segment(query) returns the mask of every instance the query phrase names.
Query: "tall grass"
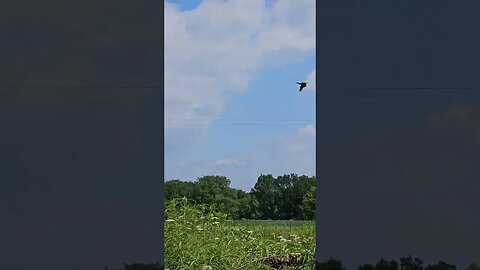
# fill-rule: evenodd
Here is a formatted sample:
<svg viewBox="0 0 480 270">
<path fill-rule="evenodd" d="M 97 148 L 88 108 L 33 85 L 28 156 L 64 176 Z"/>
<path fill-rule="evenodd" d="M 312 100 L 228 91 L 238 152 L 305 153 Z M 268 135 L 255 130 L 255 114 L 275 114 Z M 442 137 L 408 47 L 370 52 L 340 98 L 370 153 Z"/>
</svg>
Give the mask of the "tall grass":
<svg viewBox="0 0 480 270">
<path fill-rule="evenodd" d="M 271 256 L 289 256 L 294 253 L 302 259 L 302 263 L 290 269 L 314 269 L 315 237 L 315 222 L 309 222 L 300 223 L 282 222 L 235 221 L 228 219 L 225 214 L 220 213 L 210 206 L 191 205 L 185 197 L 166 201 L 165 210 L 165 267 L 170 270 L 221 269 L 250 269 L 263 270 L 274 269 L 264 262 L 265 258 Z"/>
</svg>

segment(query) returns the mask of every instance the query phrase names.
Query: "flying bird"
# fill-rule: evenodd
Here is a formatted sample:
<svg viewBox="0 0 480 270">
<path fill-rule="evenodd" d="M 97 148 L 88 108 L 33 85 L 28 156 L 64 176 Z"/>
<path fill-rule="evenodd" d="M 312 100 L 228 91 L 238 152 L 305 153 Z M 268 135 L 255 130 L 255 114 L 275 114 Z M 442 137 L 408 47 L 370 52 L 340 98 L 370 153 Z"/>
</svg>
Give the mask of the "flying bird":
<svg viewBox="0 0 480 270">
<path fill-rule="evenodd" d="M 297 82 L 298 85 L 300 85 L 299 93 L 300 92 L 304 89 L 302 88 L 305 88 L 307 84 L 307 83 L 308 82 Z"/>
</svg>

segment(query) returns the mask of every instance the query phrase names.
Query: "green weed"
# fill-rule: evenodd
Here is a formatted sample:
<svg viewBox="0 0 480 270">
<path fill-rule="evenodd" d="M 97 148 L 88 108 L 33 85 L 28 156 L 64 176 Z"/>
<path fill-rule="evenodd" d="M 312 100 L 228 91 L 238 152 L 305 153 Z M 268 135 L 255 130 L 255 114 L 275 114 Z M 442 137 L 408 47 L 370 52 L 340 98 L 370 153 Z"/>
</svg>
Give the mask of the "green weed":
<svg viewBox="0 0 480 270">
<path fill-rule="evenodd" d="M 165 268 L 172 270 L 202 270 L 249 269 L 262 270 L 281 269 L 271 267 L 268 263 L 273 260 L 279 265 L 286 265 L 291 264 L 288 269 L 314 269 L 315 239 L 315 222 L 277 221 L 253 221 L 247 220 L 237 221 L 231 220 L 224 214 L 218 212 L 212 207 L 191 205 L 185 197 L 166 201 L 165 210 Z"/>
</svg>

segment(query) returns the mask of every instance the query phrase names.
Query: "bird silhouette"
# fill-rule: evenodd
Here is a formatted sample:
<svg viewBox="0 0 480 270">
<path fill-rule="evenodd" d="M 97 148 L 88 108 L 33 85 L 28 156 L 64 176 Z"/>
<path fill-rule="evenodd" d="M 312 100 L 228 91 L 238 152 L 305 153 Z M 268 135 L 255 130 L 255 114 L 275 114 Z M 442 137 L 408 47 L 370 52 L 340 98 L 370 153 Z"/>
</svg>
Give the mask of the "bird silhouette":
<svg viewBox="0 0 480 270">
<path fill-rule="evenodd" d="M 307 84 L 307 83 L 308 82 L 297 82 L 298 85 L 300 85 L 299 93 L 300 92 L 304 89 L 302 88 L 305 88 Z"/>
</svg>

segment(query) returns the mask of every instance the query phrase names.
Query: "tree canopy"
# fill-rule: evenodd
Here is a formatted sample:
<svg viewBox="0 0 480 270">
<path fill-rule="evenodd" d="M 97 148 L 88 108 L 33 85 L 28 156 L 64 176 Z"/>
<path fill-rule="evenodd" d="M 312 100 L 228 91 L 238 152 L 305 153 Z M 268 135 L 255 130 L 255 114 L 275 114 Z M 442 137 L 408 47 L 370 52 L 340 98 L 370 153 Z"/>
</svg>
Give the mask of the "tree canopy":
<svg viewBox="0 0 480 270">
<path fill-rule="evenodd" d="M 315 203 L 316 181 L 315 177 L 309 177 L 304 175 L 300 176 L 293 174 L 274 177 L 271 174 L 259 176 L 255 185 L 249 192 L 229 187 L 231 182 L 226 176 L 203 176 L 196 179 L 196 181 L 190 182 L 179 180 L 172 180 L 165 182 L 165 199 L 169 200 L 178 197 L 186 197 L 194 204 L 203 204 L 214 205 L 219 210 L 229 215 L 235 219 L 260 219 L 283 220 L 294 219 L 311 220 L 315 219 Z"/>
</svg>

